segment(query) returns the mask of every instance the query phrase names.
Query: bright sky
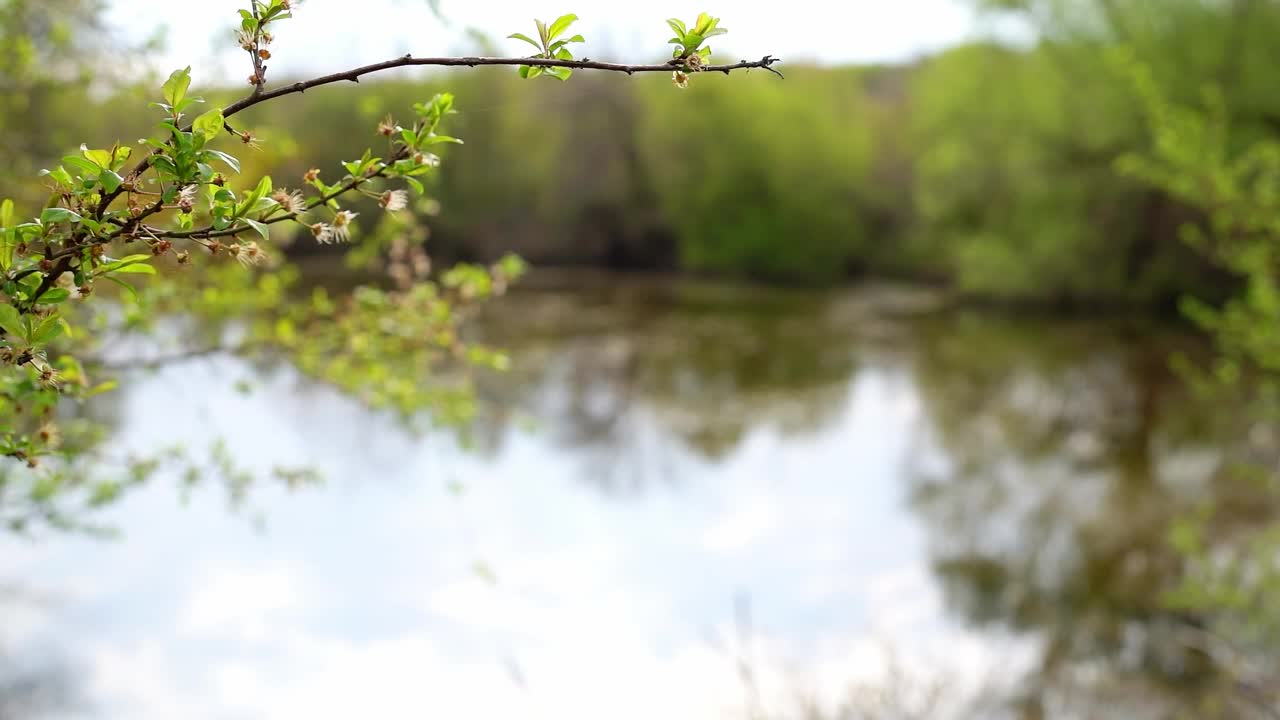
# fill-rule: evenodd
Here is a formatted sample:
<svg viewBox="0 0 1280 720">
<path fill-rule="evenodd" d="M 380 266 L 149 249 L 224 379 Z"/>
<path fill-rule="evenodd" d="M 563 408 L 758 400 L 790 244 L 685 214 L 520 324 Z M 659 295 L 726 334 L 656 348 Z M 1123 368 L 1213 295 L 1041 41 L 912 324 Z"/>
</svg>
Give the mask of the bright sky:
<svg viewBox="0 0 1280 720">
<path fill-rule="evenodd" d="M 475 27 L 498 39 L 517 31 L 532 33 L 532 16 L 549 20 L 564 12 L 576 12 L 583 20 L 574 28 L 588 37 L 587 56 L 603 59 L 648 60 L 660 54 L 670 33 L 663 20 L 668 17 L 692 18 L 702 9 L 720 17 L 732 33 L 713 44 L 719 52 L 754 59 L 767 53 L 793 61 L 805 59 L 832 63 L 905 59 L 945 47 L 991 29 L 980 22 L 964 0 L 768 0 L 653 0 L 643 3 L 625 3 L 614 0 L 537 0 L 442 0 L 441 7 L 451 25 L 446 27 L 432 15 L 425 0 L 305 0 L 295 19 L 282 28 L 274 48 L 276 76 L 340 69 L 404 54 L 428 55 L 473 50 L 465 39 L 464 28 Z M 167 48 L 157 62 L 164 70 L 193 64 L 206 79 L 238 77 L 245 60 L 228 36 L 209 32 L 209 28 L 231 28 L 245 0 L 216 0 L 205 2 L 162 2 L 158 0 L 112 0 L 111 22 L 139 36 L 162 25 L 171 28 Z M 501 40 L 499 46 L 514 54 L 524 52 L 516 41 Z"/>
</svg>

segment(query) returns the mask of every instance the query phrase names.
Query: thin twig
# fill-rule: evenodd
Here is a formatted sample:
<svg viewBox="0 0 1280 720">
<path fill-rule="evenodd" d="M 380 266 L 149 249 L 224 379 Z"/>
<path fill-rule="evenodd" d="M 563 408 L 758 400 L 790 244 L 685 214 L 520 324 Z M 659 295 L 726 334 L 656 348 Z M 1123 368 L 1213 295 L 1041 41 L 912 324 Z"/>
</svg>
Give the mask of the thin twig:
<svg viewBox="0 0 1280 720">
<path fill-rule="evenodd" d="M 620 72 L 632 75 L 636 73 L 669 72 L 681 69 L 682 63 L 674 60 L 663 64 L 632 65 L 584 60 L 568 60 L 537 58 L 447 57 L 418 58 L 407 54 L 399 58 L 284 86 L 245 98 L 223 109 L 223 116 L 227 117 L 260 103 L 293 93 L 300 93 L 313 88 L 339 82 L 358 82 L 362 76 L 400 67 L 425 66 L 459 67 L 510 66 L 554 67 L 585 70 Z M 777 73 L 771 66 L 781 60 L 770 55 L 756 61 L 743 61 L 734 64 L 705 66 L 703 72 L 729 73 L 735 70 L 752 69 L 767 69 Z"/>
<path fill-rule="evenodd" d="M 633 65 L 585 60 L 566 60 L 539 58 L 443 57 L 417 58 L 407 54 L 398 58 L 283 86 L 269 91 L 264 91 L 258 87 L 249 95 L 223 109 L 224 119 L 250 107 L 283 96 L 338 82 L 358 82 L 362 76 L 400 67 L 423 66 L 451 67 L 514 66 L 557 67 L 584 70 L 594 70 L 627 73 L 672 72 L 681 68 L 681 64 L 677 59 L 666 63 Z M 743 61 L 732 64 L 705 66 L 702 71 L 728 74 L 736 70 L 764 69 L 783 77 L 773 66 L 781 60 L 767 54 L 759 61 Z M 158 150 L 154 150 L 137 164 L 129 173 L 130 178 L 136 179 L 146 171 Z M 100 219 L 122 190 L 118 189 L 103 196 L 94 216 Z M 187 126 L 182 131 L 189 132 L 191 128 Z"/>
</svg>

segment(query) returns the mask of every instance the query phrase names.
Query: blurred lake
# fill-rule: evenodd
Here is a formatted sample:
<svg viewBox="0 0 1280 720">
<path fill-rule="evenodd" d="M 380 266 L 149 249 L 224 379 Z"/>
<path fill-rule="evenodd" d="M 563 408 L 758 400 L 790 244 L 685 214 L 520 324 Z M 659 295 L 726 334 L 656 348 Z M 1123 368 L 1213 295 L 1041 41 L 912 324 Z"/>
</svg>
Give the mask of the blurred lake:
<svg viewBox="0 0 1280 720">
<path fill-rule="evenodd" d="M 252 488 L 236 510 L 219 487 L 182 492 L 178 478 L 159 478 L 109 510 L 103 520 L 123 530 L 114 541 L 59 534 L 0 538 L 0 718 L 645 718 L 1170 717 L 1197 707 L 1219 682 L 1213 663 L 1191 638 L 1199 619 L 1164 609 L 1159 594 L 1175 581 L 1179 562 L 1166 540 L 1170 521 L 1213 497 L 1223 419 L 1233 410 L 1190 398 L 1168 369 L 1168 355 L 1187 340 L 1146 320 L 1069 320 L 943 308 L 930 293 L 882 286 L 815 293 L 583 273 L 540 277 L 490 307 L 477 324 L 486 339 L 512 350 L 513 372 L 481 383 L 495 417 L 462 448 L 450 434 L 419 436 L 286 368 L 265 369 L 231 357 L 196 358 L 135 378 L 119 413 L 115 443 L 122 453 L 160 436 L 201 448 L 221 437 L 242 465 L 311 465 L 325 476 L 322 486 L 289 491 L 270 483 Z"/>
</svg>

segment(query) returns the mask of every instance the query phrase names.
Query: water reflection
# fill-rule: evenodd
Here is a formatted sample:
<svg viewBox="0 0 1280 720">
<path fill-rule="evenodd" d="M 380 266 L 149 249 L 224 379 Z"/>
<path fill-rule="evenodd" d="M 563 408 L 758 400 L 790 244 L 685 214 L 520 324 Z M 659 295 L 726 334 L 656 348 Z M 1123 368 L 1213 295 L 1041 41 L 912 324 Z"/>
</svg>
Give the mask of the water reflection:
<svg viewBox="0 0 1280 720">
<path fill-rule="evenodd" d="M 1132 717 L 1167 717 L 1173 708 L 1206 710 L 1215 704 L 1236 701 L 1232 677 L 1221 676 L 1204 643 L 1206 619 L 1168 610 L 1161 597 L 1177 584 L 1183 560 L 1166 541 L 1170 524 L 1216 496 L 1215 477 L 1233 411 L 1219 403 L 1197 402 L 1170 373 L 1167 361 L 1176 339 L 1152 330 L 1063 322 L 1050 329 L 1017 322 L 963 315 L 947 319 L 945 331 L 927 322 L 918 336 L 914 367 L 942 459 L 913 473 L 912 503 L 930 529 L 934 567 L 954 609 L 977 624 L 997 624 L 1043 635 L 1046 649 L 1024 690 L 1021 707 L 1027 717 L 1057 716 L 1067 712 Z"/>
<path fill-rule="evenodd" d="M 144 624 L 148 667 L 195 698 L 219 698 L 225 687 L 200 680 L 207 666 L 246 694 L 234 703 L 211 702 L 206 718 L 369 710 L 323 680 L 348 671 L 383 691 L 375 707 L 473 716 L 596 717 L 842 717 L 819 711 L 848 705 L 851 689 L 894 679 L 875 649 L 885 642 L 923 688 L 956 674 L 963 698 L 946 703 L 956 717 L 1165 717 L 1223 699 L 1226 680 L 1201 641 L 1205 619 L 1164 609 L 1158 595 L 1177 580 L 1181 563 L 1165 541 L 1170 520 L 1232 488 L 1214 482 L 1232 410 L 1190 398 L 1166 369 L 1166 356 L 1185 339 L 1143 324 L 1013 319 L 987 313 L 937 311 L 928 294 L 883 289 L 820 294 L 577 276 L 504 299 L 480 319 L 481 333 L 514 351 L 517 371 L 485 382 L 483 393 L 507 410 L 481 428 L 479 456 L 458 454 L 446 438 L 420 439 L 283 369 L 265 375 L 250 397 L 230 390 L 243 367 L 204 360 L 208 387 L 177 383 L 181 367 L 135 390 L 121 415 L 120 443 L 172 428 L 219 429 L 248 464 L 311 462 L 331 478 L 329 489 L 294 497 L 262 493 L 270 529 L 258 537 L 198 503 L 179 513 L 159 490 L 130 501 L 115 516 L 128 535 L 108 549 L 73 540 L 5 548 L 17 562 L 0 568 L 57 587 L 69 572 L 85 578 L 75 626 L 99 663 L 87 671 L 90 698 L 132 717 L 159 716 L 172 695 L 154 696 L 154 678 L 129 692 L 101 695 L 103 663 L 127 657 Z M 731 652 L 733 597 L 753 598 L 755 686 L 745 693 Z M 452 689 L 424 702 L 405 663 Z M 659 697 L 616 705 L 640 681 Z M 991 691 L 983 681 L 994 673 L 1017 679 Z M 1248 716 L 1253 707 L 1226 705 L 1228 716 Z M 458 498 L 443 488 L 456 479 L 464 490 Z M 379 681 L 363 665 L 390 673 Z"/>
<path fill-rule="evenodd" d="M 45 718 L 62 716 L 77 706 L 76 682 L 70 667 L 46 648 L 37 653 L 24 648 L 24 653 L 10 652 L 8 647 L 30 639 L 14 636 L 24 617 L 37 614 L 52 601 L 48 598 L 37 597 L 17 586 L 0 585 L 0 615 L 8 620 L 0 626 L 0 720 L 38 720 Z"/>
<path fill-rule="evenodd" d="M 693 474 L 671 464 L 686 449 L 713 463 L 731 453 L 750 432 L 768 428 L 789 436 L 801 436 L 829 426 L 846 406 L 846 386 L 857 369 L 854 328 L 831 313 L 832 305 L 812 294 L 650 281 L 596 285 L 574 274 L 563 281 L 576 284 L 571 292 L 544 289 L 533 304 L 522 297 L 496 306 L 484 319 L 484 331 L 521 358 L 518 371 L 490 393 L 508 404 L 516 396 L 527 415 L 544 420 L 551 438 L 585 457 L 587 477 L 608 491 L 640 490 L 649 482 L 674 483 Z"/>
</svg>

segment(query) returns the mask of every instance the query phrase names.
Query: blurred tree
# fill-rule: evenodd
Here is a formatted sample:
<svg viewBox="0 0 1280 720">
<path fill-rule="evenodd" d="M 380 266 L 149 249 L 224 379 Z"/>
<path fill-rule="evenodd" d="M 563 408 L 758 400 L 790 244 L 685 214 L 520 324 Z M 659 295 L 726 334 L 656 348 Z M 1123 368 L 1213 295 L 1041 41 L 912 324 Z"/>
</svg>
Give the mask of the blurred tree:
<svg viewBox="0 0 1280 720">
<path fill-rule="evenodd" d="M 83 110 L 88 103 L 90 91 L 104 93 L 134 69 L 132 49 L 110 34 L 103 21 L 104 0 L 0 0 L 0 61 L 0 153 L 13 171 L 0 174 L 0 197 L 13 197 L 28 203 L 43 202 L 43 192 L 28 180 L 40 162 L 47 162 L 75 145 L 89 128 Z"/>
</svg>

